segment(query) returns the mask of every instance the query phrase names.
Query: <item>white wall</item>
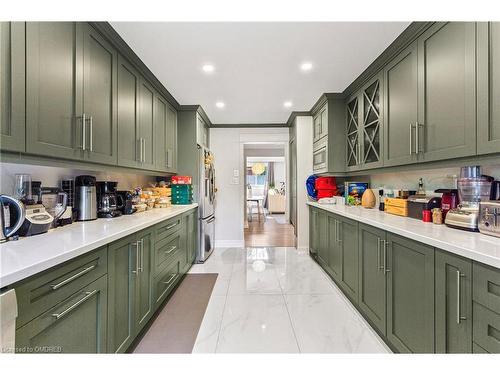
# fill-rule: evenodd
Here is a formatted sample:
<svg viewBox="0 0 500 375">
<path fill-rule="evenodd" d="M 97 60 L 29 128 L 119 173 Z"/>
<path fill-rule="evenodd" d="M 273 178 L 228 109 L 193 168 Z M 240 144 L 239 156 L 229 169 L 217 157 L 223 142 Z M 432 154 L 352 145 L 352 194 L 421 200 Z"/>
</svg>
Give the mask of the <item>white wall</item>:
<svg viewBox="0 0 500 375">
<path fill-rule="evenodd" d="M 243 229 L 244 213 L 244 196 L 245 192 L 244 179 L 244 143 L 267 143 L 282 142 L 288 145 L 288 128 L 211 128 L 210 133 L 210 147 L 215 157 L 217 194 L 216 215 L 216 247 L 244 247 Z M 287 161 L 287 147 L 285 159 Z M 238 176 L 234 176 L 236 170 Z"/>
<path fill-rule="evenodd" d="M 313 172 L 313 161 L 312 157 L 313 151 L 313 133 L 312 116 L 298 116 L 296 119 L 296 135 L 297 157 L 297 222 L 296 226 L 297 240 L 297 248 L 302 249 L 309 249 L 309 212 L 307 204 L 308 199 L 305 183 L 307 179 Z"/>
</svg>

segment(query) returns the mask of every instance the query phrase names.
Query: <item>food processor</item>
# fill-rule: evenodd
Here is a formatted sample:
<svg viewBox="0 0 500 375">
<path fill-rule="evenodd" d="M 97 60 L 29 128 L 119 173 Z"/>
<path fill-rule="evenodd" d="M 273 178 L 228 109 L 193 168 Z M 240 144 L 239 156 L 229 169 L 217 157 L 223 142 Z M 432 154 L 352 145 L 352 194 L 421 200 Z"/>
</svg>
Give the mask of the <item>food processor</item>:
<svg viewBox="0 0 500 375">
<path fill-rule="evenodd" d="M 480 166 L 469 166 L 461 168 L 460 178 L 457 180 L 457 185 L 460 203 L 455 209 L 451 209 L 447 214 L 445 220 L 446 225 L 454 228 L 471 231 L 479 231 L 478 227 L 479 211 L 479 202 L 489 200 L 491 192 L 492 180 L 490 177 L 482 175 Z"/>
</svg>

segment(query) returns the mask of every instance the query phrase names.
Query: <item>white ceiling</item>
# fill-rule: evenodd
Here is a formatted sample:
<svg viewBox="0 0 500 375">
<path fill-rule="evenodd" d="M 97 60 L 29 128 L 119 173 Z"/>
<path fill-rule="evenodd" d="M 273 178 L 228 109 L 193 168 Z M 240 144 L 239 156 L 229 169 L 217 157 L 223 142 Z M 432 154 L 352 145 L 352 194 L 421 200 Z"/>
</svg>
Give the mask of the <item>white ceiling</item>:
<svg viewBox="0 0 500 375">
<path fill-rule="evenodd" d="M 291 111 L 308 111 L 323 92 L 341 92 L 408 26 L 409 22 L 340 22 L 306 23 L 196 23 L 152 22 L 112 22 L 111 24 L 176 99 L 182 104 L 201 104 L 213 123 L 222 124 L 255 123 L 282 123 L 286 121 Z M 205 62 L 215 65 L 215 72 L 208 75 L 200 69 Z M 313 63 L 313 69 L 307 73 L 302 72 L 299 67 L 305 60 Z M 226 107 L 220 110 L 214 105 L 218 101 L 223 101 Z M 290 101 L 294 104 L 288 109 L 283 106 L 284 101 Z"/>
</svg>

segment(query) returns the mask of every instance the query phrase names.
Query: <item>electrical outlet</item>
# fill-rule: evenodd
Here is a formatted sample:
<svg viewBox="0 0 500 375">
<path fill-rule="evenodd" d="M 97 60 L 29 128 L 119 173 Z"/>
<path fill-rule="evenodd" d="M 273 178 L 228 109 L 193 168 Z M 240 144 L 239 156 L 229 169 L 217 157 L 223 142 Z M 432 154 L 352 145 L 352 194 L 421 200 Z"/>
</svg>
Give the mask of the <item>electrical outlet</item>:
<svg viewBox="0 0 500 375">
<path fill-rule="evenodd" d="M 238 169 L 234 169 L 233 172 L 233 177 L 239 177 L 239 171 Z"/>
</svg>

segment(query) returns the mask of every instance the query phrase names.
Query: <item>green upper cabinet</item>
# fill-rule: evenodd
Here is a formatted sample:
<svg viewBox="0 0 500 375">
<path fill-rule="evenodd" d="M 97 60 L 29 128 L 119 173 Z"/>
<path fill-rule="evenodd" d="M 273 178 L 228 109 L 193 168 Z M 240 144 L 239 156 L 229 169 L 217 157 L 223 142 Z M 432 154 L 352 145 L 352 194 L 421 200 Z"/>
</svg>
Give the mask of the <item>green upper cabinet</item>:
<svg viewBox="0 0 500 375">
<path fill-rule="evenodd" d="M 328 134 L 328 106 L 326 103 L 313 117 L 313 142 L 316 142 L 321 139 Z"/>
<path fill-rule="evenodd" d="M 86 129 L 82 116 L 83 112 L 82 103 L 82 77 L 83 73 L 82 64 L 83 55 L 82 40 L 82 30 L 83 24 L 71 22 L 27 22 L 26 27 L 26 152 L 36 154 L 69 159 L 82 159 L 85 145 L 84 133 Z"/>
<path fill-rule="evenodd" d="M 363 224 L 359 224 L 359 232 L 359 307 L 384 336 L 386 332 L 386 274 L 383 261 L 386 250 L 386 236 L 385 231 Z"/>
<path fill-rule="evenodd" d="M 500 22 L 477 23 L 477 59 L 478 63 L 477 70 L 477 95 L 478 117 L 478 131 L 477 148 L 478 154 L 496 153 L 500 152 L 500 107 L 498 103 L 500 103 Z"/>
<path fill-rule="evenodd" d="M 416 143 L 416 132 L 415 127 L 417 122 L 418 108 L 418 101 L 417 44 L 415 41 L 385 67 L 384 72 L 384 146 L 383 150 L 384 162 L 384 166 L 391 166 L 408 164 L 417 162 Z"/>
<path fill-rule="evenodd" d="M 21 152 L 25 151 L 25 38 L 25 24 L 16 22 L 0 22 L 0 150 L 5 151 L 16 151 Z"/>
<path fill-rule="evenodd" d="M 161 95 L 155 92 L 154 103 L 154 123 L 155 155 L 155 169 L 162 171 L 166 171 L 168 169 L 167 160 L 167 111 L 168 105 Z"/>
<path fill-rule="evenodd" d="M 91 26 L 85 23 L 84 28 L 83 54 L 84 58 L 83 85 L 83 111 L 86 117 L 86 158 L 93 162 L 108 164 L 117 164 L 117 68 L 117 51 Z"/>
<path fill-rule="evenodd" d="M 383 166 L 382 150 L 383 138 L 383 104 L 383 83 L 382 74 L 379 74 L 370 80 L 361 90 L 362 110 L 361 109 L 362 116 L 361 147 L 361 161 L 364 168 L 371 168 Z"/>
<path fill-rule="evenodd" d="M 408 353 L 433 353 L 435 348 L 434 341 L 434 249 L 423 244 L 389 233 L 387 235 L 388 247 L 386 257 L 383 261 L 385 271 L 388 275 L 387 284 L 387 338 L 390 342 L 399 352 Z"/>
<path fill-rule="evenodd" d="M 418 40 L 418 87 L 419 94 L 418 125 L 416 129 L 416 135 L 418 147 L 416 151 L 422 161 L 430 161 L 476 155 L 476 24 L 471 22 L 437 22 L 422 34 Z"/>
<path fill-rule="evenodd" d="M 155 170 L 155 153 L 154 108 L 154 102 L 155 92 L 151 85 L 141 78 L 140 86 L 139 115 L 139 157 L 141 168 Z"/>
<path fill-rule="evenodd" d="M 447 252 L 436 250 L 435 259 L 435 298 L 436 304 L 435 308 L 436 330 L 436 352 L 441 353 L 472 353 L 472 261 L 460 257 Z"/>
<path fill-rule="evenodd" d="M 207 147 L 209 147 L 209 130 L 208 126 L 205 121 L 200 114 L 196 113 L 196 135 L 197 143 L 202 146 Z"/>
<path fill-rule="evenodd" d="M 128 167 L 138 167 L 140 159 L 139 132 L 139 98 L 140 76 L 133 66 L 120 56 L 118 57 L 118 88 L 117 97 L 118 143 L 118 165 Z"/>
<path fill-rule="evenodd" d="M 346 152 L 346 164 L 347 170 L 351 171 L 356 170 L 361 168 L 361 149 L 360 136 L 359 136 L 361 129 L 362 115 L 360 109 L 360 101 L 358 95 L 354 95 L 347 101 L 346 110 L 347 133 L 346 134 L 347 145 Z"/>
<path fill-rule="evenodd" d="M 166 145 L 166 156 L 167 172 L 175 173 L 177 170 L 177 128 L 178 124 L 177 117 L 178 119 L 177 112 L 169 103 L 168 107 L 167 118 Z"/>
</svg>

